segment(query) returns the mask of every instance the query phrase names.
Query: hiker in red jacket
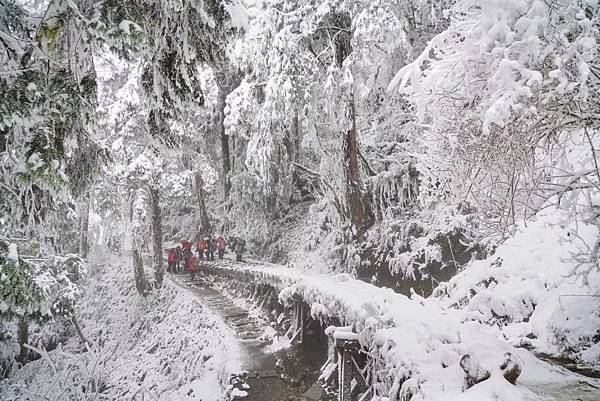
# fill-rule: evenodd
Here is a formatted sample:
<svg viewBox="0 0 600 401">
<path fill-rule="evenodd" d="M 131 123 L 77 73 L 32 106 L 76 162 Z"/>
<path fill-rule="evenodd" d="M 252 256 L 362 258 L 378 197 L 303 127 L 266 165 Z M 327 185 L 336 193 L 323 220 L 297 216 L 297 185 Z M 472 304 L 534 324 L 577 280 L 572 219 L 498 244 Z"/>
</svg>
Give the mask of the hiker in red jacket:
<svg viewBox="0 0 600 401">
<path fill-rule="evenodd" d="M 195 275 L 198 270 L 199 261 L 197 256 L 195 255 L 194 255 L 190 257 L 188 269 L 191 275 L 191 280 L 193 281 L 195 277 Z"/>
<path fill-rule="evenodd" d="M 223 259 L 225 250 L 227 245 L 227 242 L 223 235 L 220 235 L 217 240 L 217 245 L 218 255 L 219 259 Z"/>
<path fill-rule="evenodd" d="M 204 254 L 207 248 L 207 244 L 205 240 L 202 237 L 198 242 L 197 247 L 199 256 L 201 260 L 204 258 Z"/>
</svg>

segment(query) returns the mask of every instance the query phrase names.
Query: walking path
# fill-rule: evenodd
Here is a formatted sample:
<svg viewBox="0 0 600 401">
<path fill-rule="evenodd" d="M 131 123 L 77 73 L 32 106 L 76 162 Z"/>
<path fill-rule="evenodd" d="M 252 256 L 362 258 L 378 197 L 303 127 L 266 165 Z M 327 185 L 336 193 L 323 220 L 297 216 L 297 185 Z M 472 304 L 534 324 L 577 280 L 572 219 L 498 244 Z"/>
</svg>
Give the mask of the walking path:
<svg viewBox="0 0 600 401">
<path fill-rule="evenodd" d="M 320 367 L 310 363 L 309 359 L 304 357 L 299 347 L 293 347 L 269 353 L 268 346 L 272 341 L 265 333 L 269 321 L 263 316 L 256 316 L 256 310 L 251 311 L 234 303 L 232 299 L 215 289 L 199 275 L 193 282 L 188 274 L 170 274 L 171 282 L 175 285 L 190 291 L 200 299 L 202 303 L 222 317 L 225 323 L 235 332 L 244 353 L 242 357 L 242 367 L 243 371 L 232 380 L 235 389 L 232 393 L 232 400 L 242 399 L 248 401 L 268 401 L 305 400 L 302 395 L 317 378 Z"/>
</svg>

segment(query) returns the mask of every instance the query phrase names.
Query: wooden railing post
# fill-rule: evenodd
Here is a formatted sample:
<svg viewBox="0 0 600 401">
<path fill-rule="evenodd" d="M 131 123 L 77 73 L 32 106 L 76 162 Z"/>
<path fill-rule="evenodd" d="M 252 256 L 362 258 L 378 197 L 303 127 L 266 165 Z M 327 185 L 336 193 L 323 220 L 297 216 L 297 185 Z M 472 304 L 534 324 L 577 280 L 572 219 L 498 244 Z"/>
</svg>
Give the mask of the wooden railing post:
<svg viewBox="0 0 600 401">
<path fill-rule="evenodd" d="M 304 344 L 306 337 L 306 325 L 307 321 L 306 314 L 306 309 L 302 300 L 296 299 L 294 303 L 294 313 L 295 317 L 294 334 L 291 340 L 293 343 L 296 339 L 300 345 Z"/>
<path fill-rule="evenodd" d="M 352 351 L 347 348 L 346 346 L 338 347 L 339 351 L 339 363 L 338 367 L 339 379 L 339 388 L 338 395 L 339 401 L 351 401 L 353 372 Z"/>
<path fill-rule="evenodd" d="M 336 350 L 336 343 L 335 339 L 331 336 L 328 336 L 328 359 L 330 362 L 337 363 L 338 359 L 338 353 Z"/>
<path fill-rule="evenodd" d="M 366 401 L 373 393 L 373 387 L 371 383 L 371 378 L 368 371 L 371 367 L 368 361 L 363 365 L 361 357 L 362 350 L 357 334 L 352 326 L 340 327 L 335 327 L 331 326 L 326 330 L 326 334 L 330 336 L 334 343 L 335 353 L 337 357 L 338 389 L 338 401 Z M 331 349 L 328 349 L 328 363 L 335 362 L 331 353 Z M 321 375 L 326 381 L 329 376 L 327 372 L 334 370 L 326 366 L 326 373 Z"/>
<path fill-rule="evenodd" d="M 299 330 L 300 330 L 299 339 L 299 343 L 303 345 L 304 345 L 306 338 L 306 330 L 307 322 L 306 313 L 306 309 L 303 302 L 299 301 L 300 306 L 299 304 L 300 319 L 299 321 L 300 325 Z"/>
</svg>

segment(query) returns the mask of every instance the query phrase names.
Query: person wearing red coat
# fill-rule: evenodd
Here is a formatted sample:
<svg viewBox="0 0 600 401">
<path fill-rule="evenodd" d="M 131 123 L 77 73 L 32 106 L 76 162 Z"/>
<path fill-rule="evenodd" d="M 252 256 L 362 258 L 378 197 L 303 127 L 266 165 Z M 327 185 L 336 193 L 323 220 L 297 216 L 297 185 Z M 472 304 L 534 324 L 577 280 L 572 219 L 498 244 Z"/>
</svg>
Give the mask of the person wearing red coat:
<svg viewBox="0 0 600 401">
<path fill-rule="evenodd" d="M 223 259 L 225 250 L 227 245 L 227 241 L 224 237 L 223 235 L 220 235 L 217 240 L 217 245 L 218 255 L 219 259 Z"/>
<path fill-rule="evenodd" d="M 197 256 L 195 255 L 194 255 L 190 257 L 188 267 L 189 273 L 190 271 L 192 281 L 194 280 L 195 276 L 195 275 L 198 270 L 199 261 Z"/>
</svg>

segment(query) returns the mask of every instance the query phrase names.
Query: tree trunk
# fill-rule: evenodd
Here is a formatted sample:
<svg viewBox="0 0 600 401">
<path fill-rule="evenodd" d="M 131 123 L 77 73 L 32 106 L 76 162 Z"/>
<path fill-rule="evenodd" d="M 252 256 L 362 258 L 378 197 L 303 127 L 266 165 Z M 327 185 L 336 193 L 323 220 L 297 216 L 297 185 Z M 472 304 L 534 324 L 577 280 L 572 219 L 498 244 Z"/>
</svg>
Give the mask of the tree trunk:
<svg viewBox="0 0 600 401">
<path fill-rule="evenodd" d="M 18 326 L 18 339 L 20 350 L 19 354 L 16 359 L 20 363 L 23 365 L 28 361 L 29 357 L 29 349 L 24 344 L 28 344 L 29 334 L 29 326 L 26 316 L 19 317 Z"/>
<path fill-rule="evenodd" d="M 133 216 L 135 197 L 132 197 L 130 205 L 130 216 L 131 236 L 131 243 L 134 274 L 134 280 L 135 286 L 139 294 L 143 296 L 146 296 L 148 292 L 148 287 L 143 265 L 143 261 L 140 250 L 140 234 L 136 230 L 134 223 L 134 216 Z"/>
<path fill-rule="evenodd" d="M 230 153 L 231 167 L 231 171 L 234 172 L 236 171 L 236 138 L 232 136 L 231 140 Z"/>
<path fill-rule="evenodd" d="M 89 351 L 90 347 L 89 342 L 85 337 L 82 331 L 77 318 L 75 314 L 73 313 L 71 317 L 71 321 L 81 341 L 84 345 L 87 351 L 88 349 Z"/>
<path fill-rule="evenodd" d="M 201 235 L 209 235 L 211 231 L 210 222 L 206 208 L 205 202 L 204 183 L 202 175 L 199 171 L 195 175 L 195 188 L 197 196 L 198 204 L 199 221 L 198 222 L 199 227 L 199 231 Z"/>
<path fill-rule="evenodd" d="M 294 114 L 293 121 L 293 126 L 294 140 L 295 150 L 293 162 L 298 163 L 300 162 L 300 154 L 301 138 L 301 134 L 299 120 L 299 111 L 300 110 L 296 109 Z"/>
<path fill-rule="evenodd" d="M 218 64 L 214 66 L 216 82 L 219 89 L 218 106 L 219 114 L 218 127 L 218 132 L 220 136 L 221 143 L 222 165 L 222 174 L 224 194 L 224 200 L 228 199 L 231 188 L 230 174 L 232 169 L 231 156 L 231 151 L 229 141 L 229 137 L 225 132 L 225 124 L 224 126 L 226 98 L 236 88 L 240 85 L 242 74 L 231 65 L 227 64 Z"/>
<path fill-rule="evenodd" d="M 284 137 L 283 142 L 287 152 L 288 160 L 292 163 L 297 163 L 299 160 L 299 156 L 298 158 L 300 140 L 299 135 L 299 123 L 298 110 L 296 110 L 292 118 L 290 129 L 286 136 Z"/>
<path fill-rule="evenodd" d="M 146 279 L 143 266 L 143 262 L 140 251 L 136 247 L 132 251 L 134 270 L 134 279 L 136 288 L 139 294 L 143 296 L 146 296 L 148 292 L 147 289 Z"/>
<path fill-rule="evenodd" d="M 352 123 L 350 129 L 347 131 L 343 141 L 344 167 L 346 186 L 346 197 L 350 211 L 351 222 L 356 229 L 357 235 L 360 238 L 369 227 L 373 224 L 374 218 L 371 208 L 363 195 L 358 160 L 358 149 L 356 123 L 356 115 L 353 94 L 350 106 L 351 117 Z"/>
<path fill-rule="evenodd" d="M 354 93 L 351 93 L 349 107 L 351 122 L 351 126 L 344 136 L 342 142 L 346 201 L 349 209 L 350 217 L 352 224 L 355 228 L 357 237 L 360 238 L 364 233 L 374 222 L 374 215 L 367 201 L 363 196 L 358 159 L 358 150 Z M 333 26 L 328 28 L 333 36 L 333 43 L 335 50 L 335 61 L 339 69 L 343 69 L 343 63 L 352 52 L 351 33 L 351 19 L 349 14 L 345 13 L 334 13 L 334 22 Z"/>
<path fill-rule="evenodd" d="M 225 100 L 228 93 L 221 89 L 218 102 L 219 112 L 219 130 L 221 142 L 222 164 L 222 175 L 224 195 L 224 200 L 228 199 L 231 188 L 230 178 L 231 166 L 229 140 L 229 136 L 226 135 L 224 122 L 225 116 Z"/>
<path fill-rule="evenodd" d="M 158 289 L 162 286 L 164 274 L 163 257 L 162 253 L 163 249 L 162 227 L 161 220 L 160 193 L 158 189 L 152 188 L 150 191 L 150 197 L 152 212 L 152 223 L 153 245 L 153 264 L 156 286 Z"/>
<path fill-rule="evenodd" d="M 80 204 L 79 232 L 79 242 L 78 253 L 82 258 L 86 258 L 88 253 L 89 247 L 88 240 L 89 218 L 89 212 L 90 202 L 89 195 L 86 195 L 84 199 Z"/>
</svg>

